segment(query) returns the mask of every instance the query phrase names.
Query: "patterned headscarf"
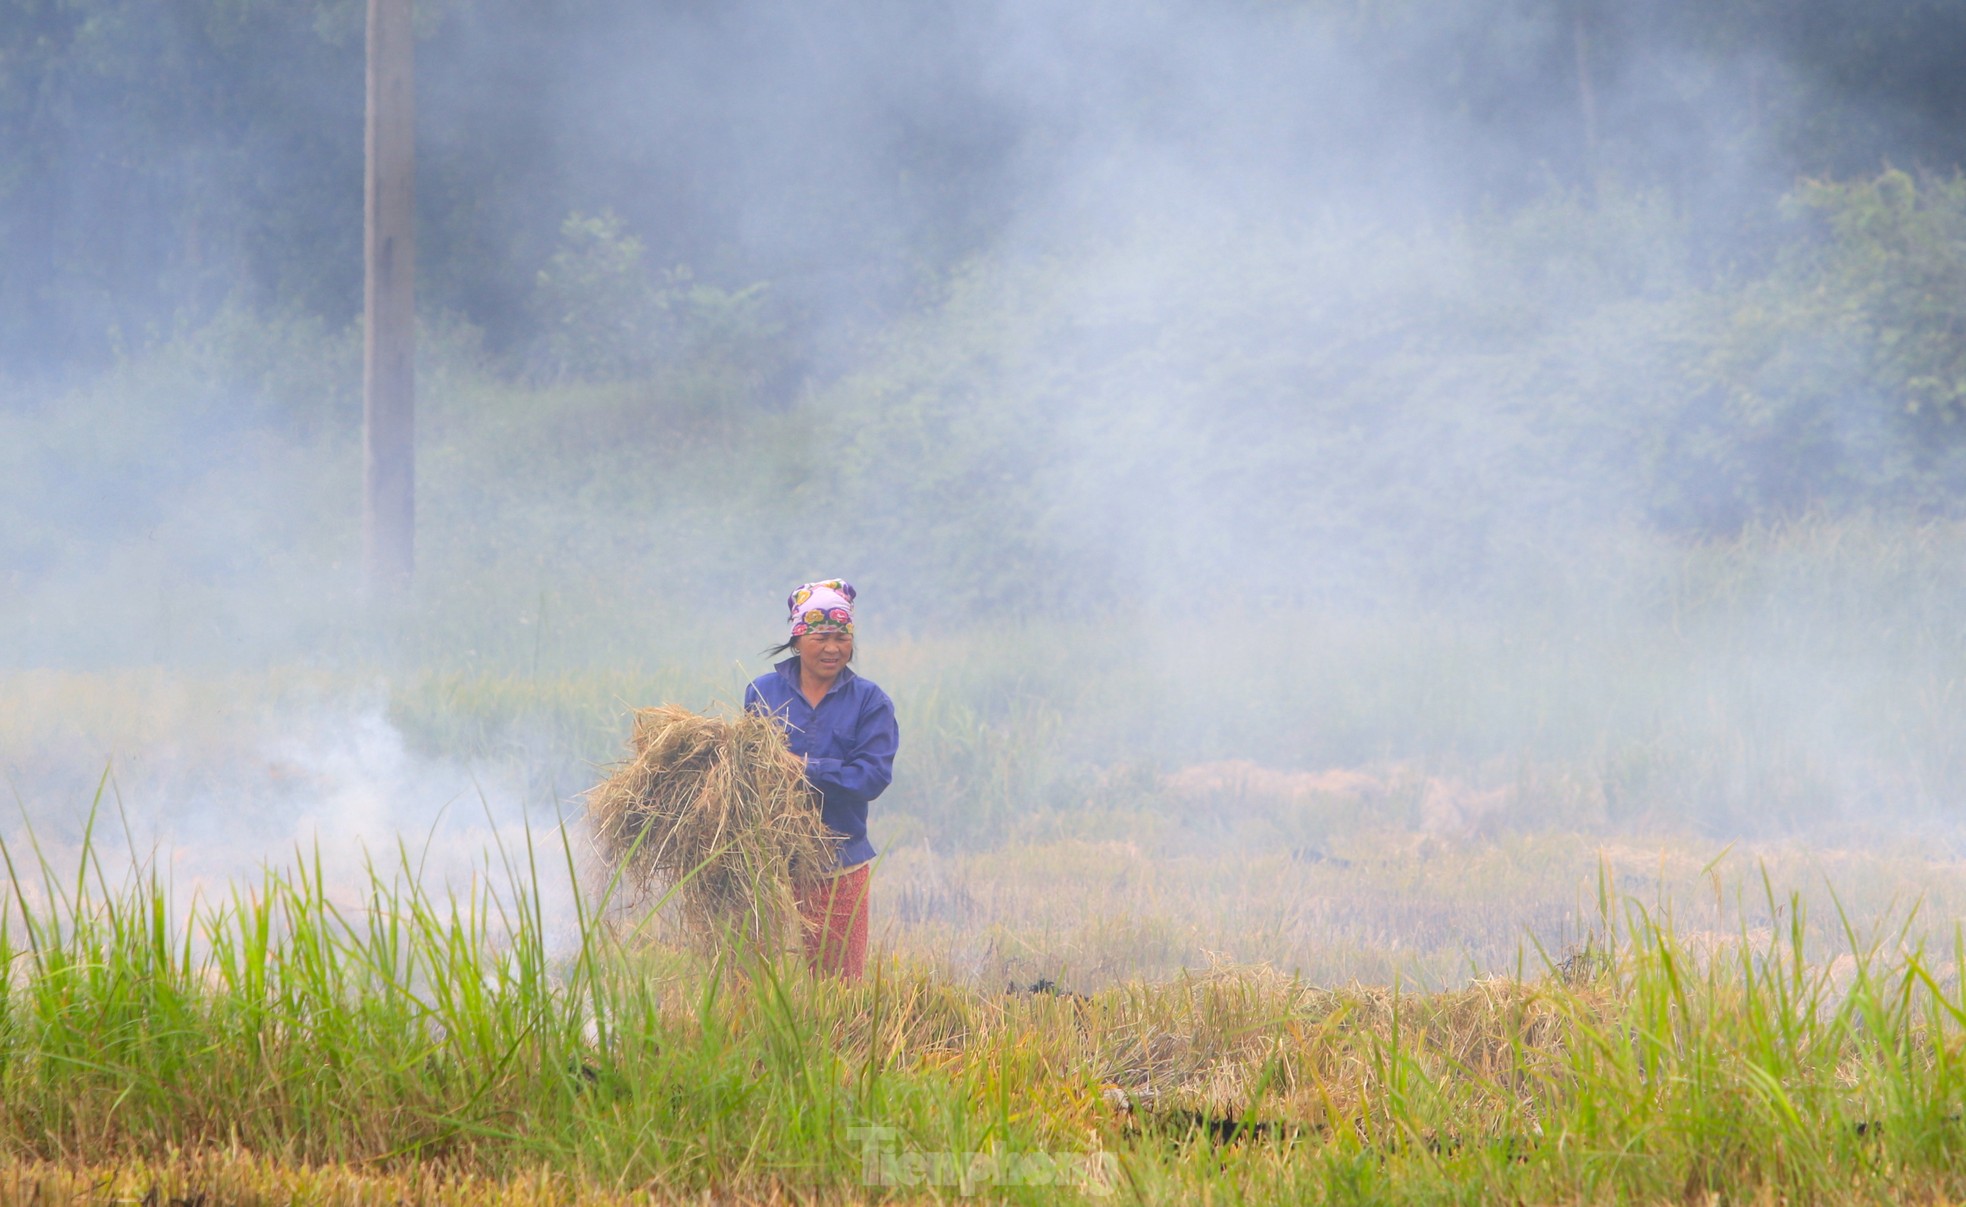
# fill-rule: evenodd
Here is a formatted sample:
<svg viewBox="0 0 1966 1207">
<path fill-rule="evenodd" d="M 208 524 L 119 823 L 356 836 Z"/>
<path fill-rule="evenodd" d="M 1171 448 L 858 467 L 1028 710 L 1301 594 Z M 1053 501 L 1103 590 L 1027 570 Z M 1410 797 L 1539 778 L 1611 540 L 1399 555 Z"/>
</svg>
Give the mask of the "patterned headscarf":
<svg viewBox="0 0 1966 1207">
<path fill-rule="evenodd" d="M 796 638 L 813 631 L 830 630 L 852 635 L 853 631 L 853 602 L 857 594 L 850 584 L 839 578 L 803 584 L 787 598 L 791 637 Z"/>
</svg>

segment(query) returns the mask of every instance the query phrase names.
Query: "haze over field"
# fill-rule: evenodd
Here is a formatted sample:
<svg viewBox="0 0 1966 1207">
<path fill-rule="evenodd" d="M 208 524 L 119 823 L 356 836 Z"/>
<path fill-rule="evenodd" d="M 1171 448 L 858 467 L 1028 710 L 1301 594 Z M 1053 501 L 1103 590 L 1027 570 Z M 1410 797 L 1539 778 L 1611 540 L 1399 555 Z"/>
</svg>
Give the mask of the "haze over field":
<svg viewBox="0 0 1966 1207">
<path fill-rule="evenodd" d="M 1330 848 L 1367 829 L 1426 829 L 1429 782 L 1475 802 L 1444 828 L 1461 837 L 1550 829 L 1952 844 L 1966 783 L 1965 616 L 1966 158 L 1966 7 L 1951 2 L 1698 2 L 734 4 L 448 0 L 419 7 L 419 578 L 411 600 L 377 610 L 359 597 L 360 7 L 351 3 L 19 4 L 0 20 L 0 635 L 8 701 L 0 755 L 31 817 L 72 831 L 108 757 L 148 836 L 258 850 L 322 832 L 388 843 L 462 798 L 469 826 L 552 820 L 617 745 L 628 704 L 730 700 L 777 635 L 787 586 L 843 573 L 863 592 L 864 665 L 903 702 L 904 764 L 879 813 L 893 839 L 971 849 L 1168 824 L 1180 850 L 1205 816 L 1250 849 Z M 1196 768 L 1241 763 L 1281 776 L 1345 768 L 1403 787 L 1376 793 L 1190 793 Z"/>
<path fill-rule="evenodd" d="M 0 0 L 0 1201 L 573 1203 L 915 1199 L 1299 1202 L 1966 1202 L 1966 70 L 1966 0 L 401 0 L 416 29 L 416 566 L 407 591 L 363 590 L 364 18 L 363 0 Z M 588 816 L 582 793 L 618 769 L 636 707 L 734 710 L 784 635 L 787 591 L 835 575 L 855 583 L 856 667 L 891 694 L 901 747 L 869 826 L 867 949 L 815 961 L 755 903 L 815 888 L 750 804 L 800 805 L 794 766 L 767 729 L 730 764 L 653 739 Z M 664 823 L 614 814 L 666 757 L 707 768 L 646 884 L 638 865 Z M 720 918 L 659 904 L 675 862 L 752 852 Z"/>
</svg>

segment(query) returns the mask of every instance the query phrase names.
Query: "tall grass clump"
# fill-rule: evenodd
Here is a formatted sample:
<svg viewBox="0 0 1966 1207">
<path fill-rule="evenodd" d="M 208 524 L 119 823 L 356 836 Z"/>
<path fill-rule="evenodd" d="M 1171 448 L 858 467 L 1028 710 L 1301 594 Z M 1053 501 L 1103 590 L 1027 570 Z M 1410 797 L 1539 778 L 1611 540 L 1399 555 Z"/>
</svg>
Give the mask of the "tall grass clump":
<svg viewBox="0 0 1966 1207">
<path fill-rule="evenodd" d="M 971 1033 L 957 994 L 909 977 L 869 995 L 812 984 L 801 967 L 726 946 L 711 958 L 618 941 L 619 929 L 595 923 L 612 903 L 575 894 L 572 935 L 547 916 L 545 885 L 556 866 L 572 879 L 579 859 L 571 839 L 514 852 L 500 870 L 453 892 L 424 884 L 413 851 L 371 865 L 363 885 L 331 883 L 313 852 L 219 896 L 180 901 L 152 861 L 116 871 L 94 835 L 93 818 L 78 854 L 58 866 L 30 835 L 2 845 L 9 901 L 0 915 L 0 1162 L 157 1164 L 175 1153 L 248 1152 L 287 1166 L 360 1166 L 367 1174 L 505 1179 L 547 1173 L 623 1194 L 647 1188 L 694 1196 L 712 1188 L 759 1196 L 860 1184 L 861 1152 L 851 1128 L 896 1120 L 945 1149 L 944 1128 L 969 1138 L 971 1082 L 891 1065 L 912 1043 L 867 1038 L 892 1024 L 895 999 L 926 1018 L 937 1043 Z M 1030 1123 L 1019 1120 L 1000 1139 L 1031 1148 Z"/>
</svg>

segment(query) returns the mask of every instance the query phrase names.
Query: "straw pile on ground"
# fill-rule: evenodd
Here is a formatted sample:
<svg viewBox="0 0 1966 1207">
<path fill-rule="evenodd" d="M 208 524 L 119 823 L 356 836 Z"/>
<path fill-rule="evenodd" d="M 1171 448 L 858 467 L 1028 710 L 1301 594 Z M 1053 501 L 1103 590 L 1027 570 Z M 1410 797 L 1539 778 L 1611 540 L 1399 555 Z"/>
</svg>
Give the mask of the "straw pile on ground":
<svg viewBox="0 0 1966 1207">
<path fill-rule="evenodd" d="M 588 815 L 598 850 L 611 872 L 619 871 L 630 889 L 651 896 L 675 892 L 685 927 L 700 941 L 737 933 L 772 950 L 792 937 L 796 923 L 794 880 L 830 867 L 836 857 L 800 759 L 789 751 L 778 721 L 746 712 L 734 718 L 698 715 L 682 708 L 660 707 L 635 712 L 630 758 L 588 793 Z"/>
</svg>

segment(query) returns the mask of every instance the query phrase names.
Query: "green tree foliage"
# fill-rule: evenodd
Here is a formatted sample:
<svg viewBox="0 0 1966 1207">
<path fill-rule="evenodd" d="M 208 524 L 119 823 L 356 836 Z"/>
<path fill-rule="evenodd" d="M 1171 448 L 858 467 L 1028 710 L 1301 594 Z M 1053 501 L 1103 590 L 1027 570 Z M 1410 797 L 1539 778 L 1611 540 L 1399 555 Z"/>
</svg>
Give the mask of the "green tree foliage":
<svg viewBox="0 0 1966 1207">
<path fill-rule="evenodd" d="M 766 284 L 732 290 L 698 281 L 686 266 L 654 276 L 646 263 L 646 246 L 611 210 L 596 216 L 570 215 L 562 227 L 561 242 L 536 279 L 534 301 L 542 330 L 543 368 L 552 378 L 600 381 L 656 377 L 685 379 L 687 391 L 709 402 L 744 407 L 768 400 L 792 367 Z"/>
<path fill-rule="evenodd" d="M 665 349 L 660 344 L 666 299 L 652 285 L 645 262 L 645 246 L 640 239 L 626 232 L 619 216 L 606 211 L 597 216 L 570 215 L 561 228 L 561 244 L 539 272 L 535 291 L 550 369 L 558 375 L 615 379 L 651 373 Z"/>
<path fill-rule="evenodd" d="M 1900 401 L 1907 416 L 1923 416 L 1946 429 L 1966 418 L 1966 178 L 1916 180 L 1904 171 L 1891 170 L 1872 180 L 1809 183 L 1802 189 L 1799 201 L 1827 221 L 1831 234 L 1816 269 L 1825 288 L 1845 298 L 1854 322 L 1872 349 L 1865 370 L 1878 390 Z"/>
<path fill-rule="evenodd" d="M 1881 56 L 1948 29 L 1937 9 L 1888 4 L 1845 54 L 1751 0 L 1627 11 L 1542 0 L 1255 7 L 1281 51 L 1356 52 L 1374 74 L 1424 82 L 1405 153 L 1433 152 L 1492 123 L 1509 149 L 1458 208 L 1398 210 L 1398 191 L 1372 184 L 1385 215 L 1332 204 L 1240 205 L 1235 173 L 1213 194 L 1181 179 L 1120 213 L 1094 170 L 1045 212 L 1062 230 L 1002 240 L 1000 127 L 937 109 L 906 120 L 856 110 L 855 145 L 884 137 L 875 192 L 779 164 L 838 114 L 780 130 L 811 95 L 790 84 L 728 106 L 751 138 L 664 159 L 689 114 L 642 114 L 572 78 L 629 79 L 619 55 L 652 53 L 686 15 L 679 6 L 478 0 L 425 10 L 421 263 L 431 328 L 463 350 L 426 379 L 432 516 L 470 515 L 473 558 L 527 549 L 531 583 L 559 556 L 598 567 L 653 538 L 590 522 L 595 509 L 714 538 L 725 566 L 777 564 L 757 517 L 840 516 L 796 534 L 814 574 L 845 564 L 994 607 L 1095 607 L 1169 588 L 1159 566 L 1269 602 L 1324 591 L 1436 595 L 1478 589 L 1495 566 L 1564 565 L 1623 525 L 1712 534 L 1817 511 L 1954 514 L 1966 492 L 1966 183 L 1941 171 L 1826 174 L 1778 206 L 1770 185 L 1736 202 L 1766 243 L 1715 242 L 1712 216 L 1654 136 L 1741 83 L 1716 74 L 1766 24 L 1802 63 L 1858 64 L 1843 90 L 1772 92 L 1701 133 L 1724 142 L 1778 118 L 1825 163 L 1892 142 L 1842 120 Z M 350 328 L 359 282 L 360 6 L 195 0 L 168 22 L 129 0 L 30 1 L 0 11 L 1 342 L 70 364 L 81 327 L 108 318 L 128 354 L 58 418 L 6 400 L 25 565 L 60 557 L 69 512 L 113 526 L 179 506 L 199 465 L 261 440 L 339 473 L 356 429 Z M 1664 109 L 1619 111 L 1647 46 L 1689 72 L 1661 83 Z M 763 78 L 719 16 L 680 57 L 729 54 L 743 80 Z M 108 516 L 86 506 L 91 439 L 119 474 Z M 857 310 L 860 283 L 905 277 L 907 306 Z M 1153 42 L 1204 9 L 1176 4 L 1148 9 L 1137 32 Z M 1579 159 L 1586 81 L 1602 105 L 1595 156 Z M 1071 134 L 1041 130 L 1024 155 L 1071 159 Z M 568 146 L 558 96 L 591 98 Z M 1915 144 L 1932 163 L 1954 162 L 1951 132 Z M 901 17 L 870 5 L 852 30 L 886 30 Z M 935 77 L 883 101 L 966 88 Z M 1336 140 L 1313 150 L 1377 179 Z M 1256 171 L 1243 148 L 1203 167 Z M 889 85 L 875 50 L 851 71 Z M 798 175 L 790 202 L 755 194 Z M 916 211 L 886 205 L 913 188 L 928 197 Z M 501 505 L 516 481 L 539 497 Z"/>
<path fill-rule="evenodd" d="M 1408 204 L 1416 171 L 1452 206 L 1512 205 L 1608 181 L 1667 192 L 1721 250 L 1795 171 L 1841 176 L 1873 171 L 1882 157 L 1945 171 L 1966 161 L 1966 74 L 1956 70 L 1966 9 L 1950 1 L 1761 0 L 1485 0 L 1220 6 L 1196 1 L 1150 6 L 1117 25 L 1097 9 L 1053 10 L 1060 55 L 1113 54 L 1102 83 L 1042 78 L 977 55 L 976 46 L 1014 47 L 995 8 L 945 0 L 932 4 L 701 5 L 685 0 L 446 0 L 419 5 L 420 284 L 429 303 L 468 316 L 499 350 L 523 349 L 542 336 L 533 290 L 568 213 L 618 212 L 657 265 L 689 264 L 716 282 L 772 281 L 776 297 L 835 325 L 845 310 L 906 308 L 917 287 L 1021 224 L 1032 174 L 1088 154 L 1075 140 L 1179 127 L 1196 98 L 1133 87 L 1224 50 L 1240 66 L 1217 84 L 1268 99 L 1260 114 L 1289 135 L 1268 151 L 1203 137 L 1205 170 L 1233 169 L 1296 147 L 1321 184 L 1357 177 Z M 350 0 L 182 0 L 17 0 L 0 10 L 0 353 L 10 367 L 102 360 L 116 327 L 130 335 L 211 314 L 228 299 L 344 322 L 360 305 L 361 5 Z M 1383 95 L 1324 95 L 1317 83 L 1356 75 L 1385 85 Z"/>
<path fill-rule="evenodd" d="M 1752 520 L 1825 508 L 1906 507 L 1922 512 L 1955 512 L 1966 484 L 1966 306 L 1966 188 L 1957 177 L 1923 180 L 1893 169 L 1870 179 L 1806 182 L 1794 196 L 1793 211 L 1802 226 L 1774 270 L 1723 294 L 1700 370 L 1672 418 L 1655 491 L 1654 510 L 1671 523 L 1726 532 Z"/>
<path fill-rule="evenodd" d="M 24 0 L 0 6 L 0 241 L 0 356 L 13 363 L 106 353 L 114 328 L 133 335 L 211 313 L 229 297 L 296 306 L 340 320 L 360 282 L 361 46 L 332 46 L 315 34 L 313 4 L 210 0 L 161 7 L 136 0 Z"/>
</svg>

